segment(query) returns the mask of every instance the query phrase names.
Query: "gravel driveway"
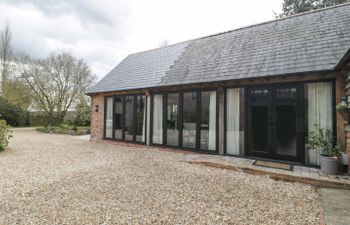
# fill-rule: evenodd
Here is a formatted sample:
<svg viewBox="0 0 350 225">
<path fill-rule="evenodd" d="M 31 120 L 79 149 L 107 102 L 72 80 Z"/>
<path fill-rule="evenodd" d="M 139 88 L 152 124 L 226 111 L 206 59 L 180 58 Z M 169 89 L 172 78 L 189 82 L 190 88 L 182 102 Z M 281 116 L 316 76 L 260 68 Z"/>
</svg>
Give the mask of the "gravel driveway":
<svg viewBox="0 0 350 225">
<path fill-rule="evenodd" d="M 180 161 L 184 154 L 147 147 L 112 143 L 93 143 L 70 136 L 62 135 L 42 134 L 32 130 L 21 129 L 15 131 L 8 150 L 0 153 L 0 224 L 299 224 L 319 224 L 322 209 L 316 189 L 307 185 L 275 181 L 267 177 L 259 176 L 189 164 Z"/>
</svg>

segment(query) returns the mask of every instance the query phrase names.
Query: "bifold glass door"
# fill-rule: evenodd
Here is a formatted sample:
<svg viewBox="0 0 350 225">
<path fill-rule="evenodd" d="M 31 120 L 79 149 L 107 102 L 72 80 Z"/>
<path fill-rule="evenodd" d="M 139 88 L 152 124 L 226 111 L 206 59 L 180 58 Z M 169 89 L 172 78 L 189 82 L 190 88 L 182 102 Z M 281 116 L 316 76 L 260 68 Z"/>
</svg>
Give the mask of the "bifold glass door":
<svg viewBox="0 0 350 225">
<path fill-rule="evenodd" d="M 184 92 L 180 92 L 157 94 L 152 95 L 152 143 L 176 147 L 180 147 L 208 151 L 216 151 L 217 147 L 217 99 L 216 91 L 188 91 Z"/>
<path fill-rule="evenodd" d="M 136 142 L 145 143 L 146 133 L 146 95 L 119 95 L 121 96 L 106 97 L 105 114 L 105 138 L 109 138 L 118 140 L 122 140 Z"/>
</svg>

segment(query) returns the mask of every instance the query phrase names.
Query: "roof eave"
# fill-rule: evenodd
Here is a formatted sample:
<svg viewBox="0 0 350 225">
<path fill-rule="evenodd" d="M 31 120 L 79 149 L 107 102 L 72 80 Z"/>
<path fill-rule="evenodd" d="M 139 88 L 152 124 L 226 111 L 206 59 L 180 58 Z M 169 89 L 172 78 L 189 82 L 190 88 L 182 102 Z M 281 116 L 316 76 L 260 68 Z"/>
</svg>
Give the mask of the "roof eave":
<svg viewBox="0 0 350 225">
<path fill-rule="evenodd" d="M 175 86 L 190 85 L 196 84 L 200 84 L 217 83 L 229 81 L 241 81 L 246 80 L 263 79 L 267 79 L 275 77 L 297 76 L 316 74 L 323 74 L 335 72 L 340 71 L 341 69 L 340 63 L 339 62 L 336 66 L 331 69 L 318 70 L 310 71 L 306 71 L 291 73 L 280 74 L 272 75 L 257 77 L 246 77 L 238 79 L 223 80 L 219 80 L 206 82 L 199 82 L 189 83 L 178 85 L 179 84 L 169 85 L 152 86 L 148 87 L 132 88 L 128 89 L 110 90 L 91 92 L 85 92 L 85 94 L 91 96 L 96 94 L 100 94 L 114 92 L 133 91 L 158 88 L 163 88 Z M 346 62 L 346 59 L 344 59 L 344 62 Z M 348 57 L 350 58 L 350 53 Z"/>
<path fill-rule="evenodd" d="M 334 71 L 341 70 L 344 65 L 345 64 L 350 61 L 350 49 L 348 49 L 348 50 L 341 59 L 338 63 L 334 68 Z"/>
</svg>

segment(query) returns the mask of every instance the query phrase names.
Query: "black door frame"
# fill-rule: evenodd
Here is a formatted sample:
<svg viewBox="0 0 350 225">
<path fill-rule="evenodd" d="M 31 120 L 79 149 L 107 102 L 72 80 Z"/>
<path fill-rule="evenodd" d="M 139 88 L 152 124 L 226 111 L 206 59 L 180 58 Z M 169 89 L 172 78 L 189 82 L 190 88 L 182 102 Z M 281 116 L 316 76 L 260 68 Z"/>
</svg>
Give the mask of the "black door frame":
<svg viewBox="0 0 350 225">
<path fill-rule="evenodd" d="M 246 120 L 247 128 L 247 136 L 246 155 L 249 157 L 258 157 L 279 160 L 291 161 L 304 164 L 305 159 L 304 150 L 304 133 L 305 121 L 304 116 L 305 112 L 304 95 L 304 87 L 303 83 L 288 83 L 284 84 L 276 84 L 256 86 L 247 88 L 246 100 L 247 114 Z M 278 103 L 276 99 L 276 90 L 279 88 L 296 88 L 296 103 L 295 101 L 296 111 L 296 156 L 281 155 L 276 153 L 276 139 L 277 141 L 276 132 L 276 128 L 269 124 L 267 130 L 267 136 L 268 140 L 267 145 L 267 153 L 262 153 L 251 151 L 251 140 L 252 136 L 251 129 L 252 124 L 251 117 L 251 109 L 252 105 L 251 94 L 251 90 L 264 89 L 268 89 L 268 99 L 257 103 L 268 107 L 268 121 L 272 124 L 276 122 L 276 107 Z M 280 100 L 279 102 L 283 104 Z"/>
<path fill-rule="evenodd" d="M 198 89 L 178 90 L 158 92 L 153 92 L 151 95 L 151 118 L 150 125 L 151 123 L 150 132 L 150 145 L 157 146 L 162 146 L 175 149 L 187 150 L 197 152 L 212 154 L 219 154 L 219 97 L 218 90 L 214 88 L 206 88 L 204 89 Z M 201 102 L 202 92 L 210 92 L 215 90 L 216 94 L 216 137 L 215 150 L 209 150 L 200 148 L 200 137 L 201 131 L 200 127 L 201 119 L 201 113 L 202 111 L 201 106 Z M 196 104 L 196 135 L 195 148 L 183 147 L 183 119 L 184 93 L 196 93 L 197 97 Z M 179 122 L 178 139 L 178 145 L 176 146 L 167 145 L 167 131 L 166 127 L 167 113 L 167 98 L 168 94 L 175 94 L 179 94 L 178 124 Z M 153 127 L 154 99 L 154 95 L 161 95 L 163 100 L 162 99 L 163 128 L 162 126 L 163 134 L 163 140 L 161 144 L 157 143 L 153 143 Z"/>
<path fill-rule="evenodd" d="M 133 98 L 133 116 L 132 114 L 133 120 L 133 129 L 136 130 L 137 122 L 137 97 L 140 96 L 145 97 L 145 103 L 144 107 L 147 109 L 148 100 L 146 95 L 141 93 L 137 93 L 139 94 L 125 94 L 106 96 L 104 98 L 104 106 L 103 137 L 104 140 L 111 140 L 115 141 L 131 143 L 135 143 L 144 145 L 146 144 L 147 132 L 147 121 L 145 121 L 145 140 L 146 141 L 142 142 L 136 140 L 136 133 L 133 134 L 132 140 L 125 140 L 125 97 L 128 96 Z M 122 113 L 121 117 L 122 129 L 122 138 L 116 138 L 115 135 L 115 106 L 116 98 L 119 97 L 122 99 Z M 113 103 L 112 104 L 112 138 L 106 137 L 106 106 L 107 98 L 112 98 Z M 147 119 L 147 110 L 145 110 L 145 116 Z"/>
</svg>

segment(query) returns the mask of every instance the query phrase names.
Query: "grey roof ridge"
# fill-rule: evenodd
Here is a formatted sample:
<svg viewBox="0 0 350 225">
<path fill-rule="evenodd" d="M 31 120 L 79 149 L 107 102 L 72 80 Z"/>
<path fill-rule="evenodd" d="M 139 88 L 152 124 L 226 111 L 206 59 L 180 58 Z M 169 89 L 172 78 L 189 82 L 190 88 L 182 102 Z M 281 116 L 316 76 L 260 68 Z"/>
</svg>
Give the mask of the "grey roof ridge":
<svg viewBox="0 0 350 225">
<path fill-rule="evenodd" d="M 172 44 L 165 46 L 149 49 L 137 52 L 131 53 L 128 55 L 133 55 L 141 53 L 168 48 L 168 47 L 172 47 L 181 44 L 185 44 L 183 43 L 189 42 L 189 43 L 193 41 L 207 38 L 233 32 L 240 30 L 247 29 L 249 28 L 263 25 L 276 22 L 290 19 L 310 14 L 317 13 L 323 11 L 332 10 L 332 9 L 346 6 L 350 5 L 350 2 L 345 2 L 347 3 L 344 3 L 332 6 L 310 11 L 305 12 L 285 17 L 279 18 L 277 18 L 258 23 L 240 27 L 233 29 L 213 34 L 207 35 L 201 37 L 193 38 L 188 40 L 182 41 Z"/>
</svg>

